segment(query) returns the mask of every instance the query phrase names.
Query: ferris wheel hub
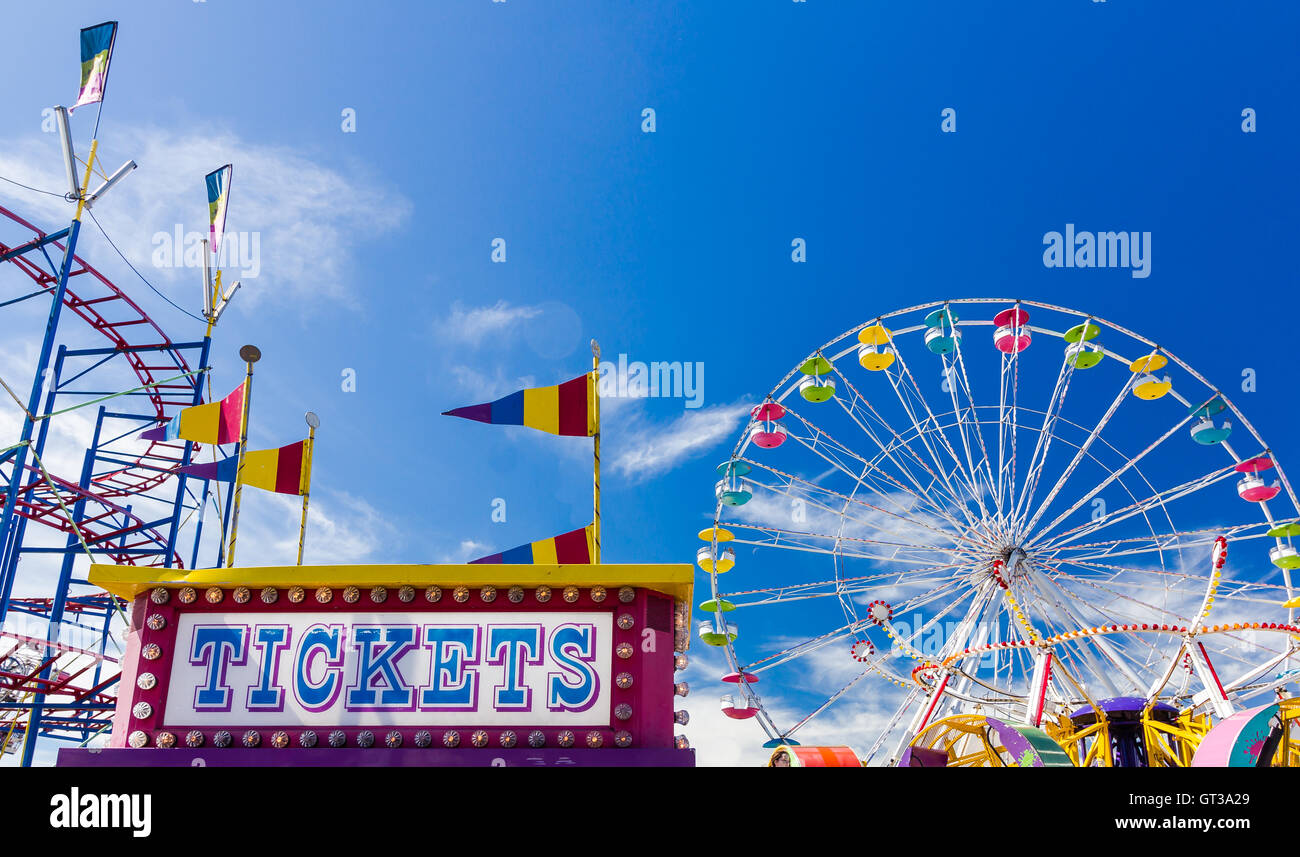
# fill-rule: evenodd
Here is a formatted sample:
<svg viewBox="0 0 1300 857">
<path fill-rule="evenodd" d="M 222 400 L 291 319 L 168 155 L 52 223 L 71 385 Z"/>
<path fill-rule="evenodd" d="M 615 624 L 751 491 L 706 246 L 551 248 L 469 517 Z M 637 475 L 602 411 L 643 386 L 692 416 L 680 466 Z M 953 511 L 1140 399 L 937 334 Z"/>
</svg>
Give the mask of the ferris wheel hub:
<svg viewBox="0 0 1300 857">
<path fill-rule="evenodd" d="M 1028 556 L 1026 552 L 1022 547 L 1016 546 L 1007 549 L 1003 552 L 1002 557 L 1006 574 L 1008 578 L 1014 577 L 1018 574 L 1022 573 L 1028 569 Z"/>
</svg>

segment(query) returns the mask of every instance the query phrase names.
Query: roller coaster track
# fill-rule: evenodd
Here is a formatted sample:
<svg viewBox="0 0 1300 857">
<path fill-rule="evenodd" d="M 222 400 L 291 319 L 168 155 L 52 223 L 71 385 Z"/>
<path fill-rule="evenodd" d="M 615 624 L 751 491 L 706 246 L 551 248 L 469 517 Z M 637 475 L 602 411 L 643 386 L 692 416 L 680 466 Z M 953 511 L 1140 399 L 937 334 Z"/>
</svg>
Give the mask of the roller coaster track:
<svg viewBox="0 0 1300 857">
<path fill-rule="evenodd" d="M 69 534 L 76 532 L 68 513 L 81 498 L 87 507 L 77 526 L 90 547 L 103 550 L 117 564 L 164 565 L 164 552 L 140 555 L 143 546 L 166 547 L 168 535 L 127 508 L 128 498 L 148 494 L 171 478 L 185 451 L 184 442 L 151 442 L 144 452 L 125 455 L 118 466 L 92 475 L 87 488 L 52 474 L 48 484 L 38 468 L 27 467 L 14 512 L 30 521 Z M 142 394 L 157 421 L 168 419 L 180 408 L 190 406 L 201 375 L 172 382 L 167 380 L 191 371 L 183 355 L 163 330 L 126 294 L 80 257 L 73 257 L 63 306 L 108 340 L 114 355 L 125 360 L 141 386 L 150 385 Z M 52 292 L 57 284 L 58 262 L 65 248 L 58 232 L 52 236 L 0 205 L 0 225 L 17 224 L 33 236 L 29 241 L 9 246 L 0 241 L 0 260 L 13 264 L 38 286 L 29 298 Z M 174 564 L 182 568 L 181 556 L 175 552 Z M 96 366 L 74 375 L 79 378 Z"/>
</svg>

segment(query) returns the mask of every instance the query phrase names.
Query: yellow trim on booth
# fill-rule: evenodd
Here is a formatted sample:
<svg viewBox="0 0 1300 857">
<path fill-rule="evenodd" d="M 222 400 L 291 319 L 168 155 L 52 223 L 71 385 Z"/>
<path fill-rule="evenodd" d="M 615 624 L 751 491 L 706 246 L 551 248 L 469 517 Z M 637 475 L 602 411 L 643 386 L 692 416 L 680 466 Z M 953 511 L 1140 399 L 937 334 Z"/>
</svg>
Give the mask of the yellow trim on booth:
<svg viewBox="0 0 1300 857">
<path fill-rule="evenodd" d="M 434 584 L 447 590 L 461 584 L 475 589 L 484 585 L 533 587 L 545 585 L 555 588 L 569 586 L 640 587 L 660 592 L 686 603 L 692 603 L 693 565 L 687 564 L 511 564 L 281 566 L 244 568 L 214 568 L 189 570 L 95 564 L 90 567 L 89 582 L 129 601 L 155 587 L 247 586 L 254 589 L 270 586 L 286 588 L 297 584 L 306 587 L 328 586 L 336 588 L 352 585 L 360 587 L 411 585 L 420 589 Z"/>
</svg>

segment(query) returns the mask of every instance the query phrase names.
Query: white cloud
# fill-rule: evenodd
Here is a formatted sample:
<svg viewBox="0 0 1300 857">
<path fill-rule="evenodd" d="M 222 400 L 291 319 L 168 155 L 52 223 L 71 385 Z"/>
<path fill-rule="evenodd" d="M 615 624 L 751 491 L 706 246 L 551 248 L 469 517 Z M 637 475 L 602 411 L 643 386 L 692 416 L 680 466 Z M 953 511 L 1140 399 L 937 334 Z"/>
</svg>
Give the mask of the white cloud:
<svg viewBox="0 0 1300 857">
<path fill-rule="evenodd" d="M 292 149 L 246 142 L 230 131 L 206 126 L 176 131 L 150 126 L 116 126 L 100 146 L 98 162 L 109 173 L 130 157 L 140 167 L 114 187 L 92 211 L 114 242 L 141 272 L 173 300 L 194 312 L 201 302 L 197 269 L 154 266 L 155 233 L 173 234 L 178 223 L 185 232 L 208 232 L 204 175 L 227 162 L 234 165 L 227 230 L 236 233 L 259 233 L 259 258 L 256 278 L 228 269 L 225 283 L 241 277 L 244 288 L 231 308 L 252 307 L 265 300 L 295 302 L 302 307 L 327 298 L 353 306 L 358 300 L 346 284 L 356 265 L 356 251 L 374 237 L 401 224 L 413 210 L 411 202 L 395 190 L 380 187 L 359 170 L 329 168 Z M 0 174 L 33 186 L 62 193 L 66 184 L 54 134 L 0 143 Z M 19 213 L 49 230 L 68 221 L 72 207 L 63 200 L 5 185 L 5 192 L 20 200 Z M 123 282 L 135 275 L 118 276 L 116 252 L 106 246 L 88 218 L 81 233 L 86 249 L 78 251 Z M 82 129 L 74 123 L 74 135 Z"/>
<path fill-rule="evenodd" d="M 666 425 L 651 421 L 641 412 L 625 407 L 616 409 L 617 426 L 603 429 L 610 451 L 607 456 L 613 471 L 635 482 L 649 480 L 673 469 L 685 461 L 706 452 L 724 440 L 737 436 L 740 418 L 748 414 L 750 405 L 740 402 L 686 411 Z"/>
<path fill-rule="evenodd" d="M 475 397 L 472 401 L 463 404 L 473 404 L 491 401 L 524 388 L 538 386 L 534 376 L 509 376 L 499 366 L 490 374 L 477 368 L 461 365 L 452 365 L 449 371 L 458 386 L 473 393 Z"/>
<path fill-rule="evenodd" d="M 438 562 L 445 564 L 463 564 L 482 556 L 489 555 L 492 551 L 489 546 L 469 539 L 461 541 L 455 550 L 451 552 L 444 552 Z"/>
<path fill-rule="evenodd" d="M 311 495 L 304 551 L 304 565 L 335 565 L 361 562 L 390 546 L 397 538 L 397 530 L 379 512 L 362 499 L 343 491 L 317 489 Z M 301 498 L 294 496 L 268 493 L 249 489 L 242 494 L 236 560 L 241 567 L 296 564 L 301 517 Z M 205 548 L 201 554 L 200 564 L 211 564 L 215 558 L 215 542 L 212 550 Z M 219 532 L 219 525 L 210 528 Z M 187 543 L 192 544 L 192 532 Z"/>
<path fill-rule="evenodd" d="M 477 346 L 487 337 L 505 332 L 521 321 L 533 318 L 541 314 L 541 308 L 532 306 L 513 306 L 503 300 L 498 300 L 494 305 L 468 308 L 458 301 L 454 302 L 448 317 L 436 323 L 436 331 L 443 340 L 452 343 L 461 343 Z"/>
<path fill-rule="evenodd" d="M 679 734 L 685 735 L 696 752 L 696 764 L 703 766 L 762 766 L 772 752 L 761 747 L 768 738 L 756 719 L 738 720 L 729 718 L 720 711 L 719 699 L 729 687 L 718 680 L 727 670 L 721 657 L 706 646 L 694 645 L 688 655 L 690 663 L 686 670 L 678 674 L 678 680 L 687 682 L 691 689 L 689 696 L 677 701 L 677 709 L 687 711 L 690 719 L 687 725 L 679 728 Z"/>
<path fill-rule="evenodd" d="M 691 665 L 678 676 L 690 684 L 691 694 L 678 702 L 677 708 L 689 712 L 690 722 L 680 729 L 696 750 L 696 763 L 701 766 L 764 766 L 773 751 L 762 746 L 768 739 L 757 718 L 736 721 L 721 713 L 719 698 L 729 692 L 739 698 L 738 692 L 718 679 L 727 671 L 722 658 L 711 649 L 697 644 L 690 652 Z M 829 708 L 803 726 L 794 737 L 805 746 L 850 746 L 861 759 L 866 755 L 906 695 L 876 676 L 868 676 Z M 815 707 L 807 701 L 796 705 L 788 694 L 796 688 L 773 684 L 770 676 L 763 676 L 754 688 L 761 696 L 763 707 L 778 728 L 789 729 Z M 818 652 L 806 665 L 811 674 L 836 657 L 849 667 L 835 670 L 847 680 L 860 669 L 840 648 L 839 655 Z M 894 747 L 887 741 L 872 763 L 881 764 Z M 889 741 L 896 742 L 898 735 L 892 735 Z"/>
</svg>

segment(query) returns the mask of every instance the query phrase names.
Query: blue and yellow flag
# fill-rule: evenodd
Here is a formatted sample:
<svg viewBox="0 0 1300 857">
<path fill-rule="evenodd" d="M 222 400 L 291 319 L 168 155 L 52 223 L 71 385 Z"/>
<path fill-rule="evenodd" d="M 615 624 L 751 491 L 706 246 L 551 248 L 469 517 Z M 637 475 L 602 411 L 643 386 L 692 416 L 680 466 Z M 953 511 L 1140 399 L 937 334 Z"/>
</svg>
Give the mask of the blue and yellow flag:
<svg viewBox="0 0 1300 857">
<path fill-rule="evenodd" d="M 206 184 L 210 223 L 210 237 L 211 251 L 216 254 L 220 239 L 224 234 L 230 186 L 233 173 L 233 166 L 228 164 L 206 175 Z"/>
<path fill-rule="evenodd" d="M 81 84 L 78 99 L 70 110 L 89 104 L 102 102 L 118 23 L 113 21 L 82 29 L 80 33 L 81 61 Z"/>
</svg>

